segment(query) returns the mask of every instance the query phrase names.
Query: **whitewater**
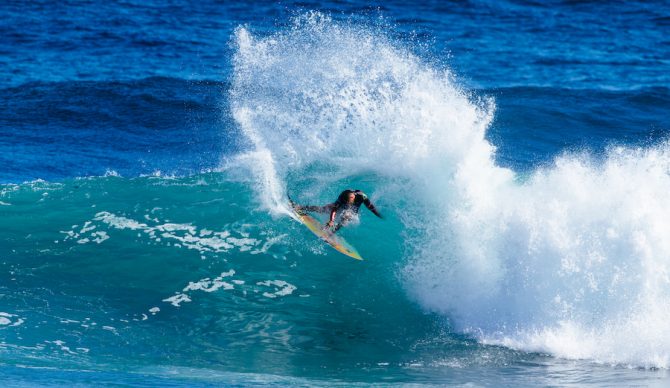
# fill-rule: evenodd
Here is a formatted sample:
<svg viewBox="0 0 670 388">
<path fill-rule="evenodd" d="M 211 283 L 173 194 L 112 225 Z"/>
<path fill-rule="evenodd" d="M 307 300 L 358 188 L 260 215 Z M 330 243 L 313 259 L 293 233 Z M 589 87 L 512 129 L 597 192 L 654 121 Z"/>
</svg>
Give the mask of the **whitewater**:
<svg viewBox="0 0 670 388">
<path fill-rule="evenodd" d="M 258 38 L 243 27 L 236 29 L 232 113 L 254 149 L 234 161 L 252 165 L 257 196 L 264 208 L 276 214 L 285 211 L 285 192 L 299 186 L 305 199 L 364 174 L 374 180 L 372 197 L 402 221 L 403 252 L 396 273 L 407 295 L 424 309 L 444 315 L 457 331 L 471 335 L 486 344 L 497 344 L 530 352 L 543 352 L 570 359 L 587 359 L 608 364 L 668 368 L 670 336 L 665 324 L 670 317 L 670 241 L 670 206 L 664 197 L 670 189 L 670 147 L 665 143 L 643 149 L 612 145 L 600 159 L 585 151 L 564 153 L 548 164 L 523 175 L 495 164 L 495 148 L 485 137 L 495 113 L 495 100 L 463 91 L 451 71 L 413 55 L 409 50 L 368 28 L 334 22 L 321 13 L 310 13 L 296 18 L 289 30 Z"/>
</svg>

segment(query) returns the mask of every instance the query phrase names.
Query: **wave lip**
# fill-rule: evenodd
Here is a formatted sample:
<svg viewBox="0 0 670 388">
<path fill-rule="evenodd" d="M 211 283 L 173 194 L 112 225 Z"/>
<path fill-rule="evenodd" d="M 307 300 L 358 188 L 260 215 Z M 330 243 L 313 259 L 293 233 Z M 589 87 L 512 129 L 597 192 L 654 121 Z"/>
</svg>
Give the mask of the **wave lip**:
<svg viewBox="0 0 670 388">
<path fill-rule="evenodd" d="M 490 163 L 491 145 L 480 140 L 492 116 L 493 107 L 490 99 L 475 105 L 454 82 L 449 71 L 432 68 L 406 48 L 390 40 L 382 33 L 363 26 L 335 22 L 325 15 L 314 12 L 298 16 L 290 29 L 262 38 L 255 37 L 246 29 L 241 27 L 236 30 L 235 39 L 234 74 L 231 92 L 231 112 L 254 150 L 254 168 L 258 173 L 259 190 L 268 208 L 275 208 L 281 199 L 286 178 L 292 172 L 314 165 L 324 165 L 331 176 L 350 176 L 360 172 L 371 171 L 391 178 L 404 177 L 421 181 L 432 180 L 429 174 L 447 168 L 439 176 L 454 174 L 453 167 L 463 159 L 470 164 Z M 483 152 L 469 152 L 477 148 L 484 148 Z"/>
</svg>

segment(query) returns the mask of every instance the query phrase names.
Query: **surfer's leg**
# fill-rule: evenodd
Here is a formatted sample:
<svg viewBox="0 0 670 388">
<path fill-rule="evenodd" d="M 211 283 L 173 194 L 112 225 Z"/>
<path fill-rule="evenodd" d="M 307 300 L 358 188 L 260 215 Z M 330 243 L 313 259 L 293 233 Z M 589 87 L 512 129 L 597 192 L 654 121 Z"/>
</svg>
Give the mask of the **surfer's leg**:
<svg viewBox="0 0 670 388">
<path fill-rule="evenodd" d="M 322 209 L 323 208 L 322 206 L 312 205 L 299 205 L 301 206 L 297 206 L 297 209 L 301 211 L 312 212 L 323 212 Z"/>
<path fill-rule="evenodd" d="M 324 206 L 309 205 L 301 206 L 298 207 L 299 210 L 311 212 L 323 213 L 327 213 L 331 211 L 334 205 L 335 204 L 328 204 Z"/>
</svg>

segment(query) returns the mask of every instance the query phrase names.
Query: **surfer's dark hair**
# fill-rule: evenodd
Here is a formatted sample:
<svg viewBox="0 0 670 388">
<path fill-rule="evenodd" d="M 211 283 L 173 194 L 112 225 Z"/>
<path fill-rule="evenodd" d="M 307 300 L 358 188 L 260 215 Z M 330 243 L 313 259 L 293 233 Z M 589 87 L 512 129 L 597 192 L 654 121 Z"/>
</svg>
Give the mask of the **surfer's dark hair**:
<svg viewBox="0 0 670 388">
<path fill-rule="evenodd" d="M 345 189 L 338 197 L 337 202 L 342 203 L 346 203 L 348 198 L 349 194 L 355 194 L 356 192 L 355 190 L 349 189 Z"/>
</svg>

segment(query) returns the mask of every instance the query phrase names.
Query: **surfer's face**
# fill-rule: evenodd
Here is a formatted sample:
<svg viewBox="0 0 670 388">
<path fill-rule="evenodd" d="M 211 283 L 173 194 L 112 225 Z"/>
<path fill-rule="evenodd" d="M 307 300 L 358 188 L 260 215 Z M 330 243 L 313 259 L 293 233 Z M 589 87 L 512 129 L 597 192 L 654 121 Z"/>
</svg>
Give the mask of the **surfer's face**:
<svg viewBox="0 0 670 388">
<path fill-rule="evenodd" d="M 353 193 L 349 193 L 347 201 L 349 204 L 353 204 L 355 198 L 355 194 Z"/>
</svg>

